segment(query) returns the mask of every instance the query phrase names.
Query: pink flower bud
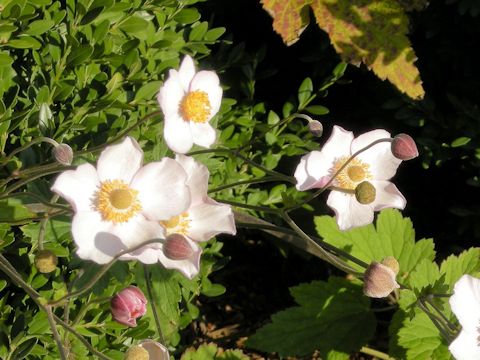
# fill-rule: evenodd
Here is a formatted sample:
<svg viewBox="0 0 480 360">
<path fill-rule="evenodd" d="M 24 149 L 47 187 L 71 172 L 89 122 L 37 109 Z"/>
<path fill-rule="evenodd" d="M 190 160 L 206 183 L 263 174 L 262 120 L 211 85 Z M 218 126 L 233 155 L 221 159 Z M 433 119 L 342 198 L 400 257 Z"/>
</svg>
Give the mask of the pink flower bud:
<svg viewBox="0 0 480 360">
<path fill-rule="evenodd" d="M 122 324 L 132 327 L 136 327 L 136 319 L 144 315 L 146 311 L 146 307 L 147 301 L 142 291 L 138 288 L 134 286 L 130 286 L 117 293 L 111 300 L 111 310 L 113 319 Z"/>
<path fill-rule="evenodd" d="M 390 267 L 394 261 L 390 259 L 386 261 L 387 265 L 380 263 L 372 262 L 366 270 L 364 274 L 364 286 L 363 290 L 365 295 L 374 298 L 381 298 L 386 297 L 394 290 L 400 286 L 396 281 L 396 275 L 395 270 Z"/>
<path fill-rule="evenodd" d="M 395 157 L 401 160 L 411 160 L 419 155 L 417 147 L 412 137 L 406 134 L 401 133 L 395 136 L 391 144 L 391 151 Z"/>
<path fill-rule="evenodd" d="M 309 121 L 308 128 L 311 134 L 317 137 L 321 137 L 323 133 L 323 127 L 322 123 L 316 120 Z"/>
<path fill-rule="evenodd" d="M 69 145 L 65 144 L 58 144 L 53 150 L 53 155 L 56 161 L 61 164 L 66 166 L 71 165 L 73 158 L 73 151 L 71 147 Z"/>
<path fill-rule="evenodd" d="M 194 251 L 190 245 L 187 240 L 183 235 L 175 233 L 168 236 L 167 237 L 163 246 L 163 251 L 166 257 L 172 260 L 185 260 L 191 257 Z"/>
</svg>

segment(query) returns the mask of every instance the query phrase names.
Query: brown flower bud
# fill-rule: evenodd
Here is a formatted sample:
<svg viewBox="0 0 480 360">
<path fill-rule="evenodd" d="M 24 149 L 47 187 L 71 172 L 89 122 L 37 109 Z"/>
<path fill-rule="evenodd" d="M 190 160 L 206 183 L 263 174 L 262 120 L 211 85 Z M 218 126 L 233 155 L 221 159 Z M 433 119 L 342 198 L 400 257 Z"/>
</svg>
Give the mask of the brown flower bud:
<svg viewBox="0 0 480 360">
<path fill-rule="evenodd" d="M 371 203 L 375 200 L 376 196 L 376 190 L 374 186 L 369 182 L 368 181 L 364 181 L 362 182 L 356 186 L 355 191 L 355 196 L 358 202 L 365 205 Z"/>
<path fill-rule="evenodd" d="M 44 273 L 44 274 L 52 272 L 56 269 L 58 262 L 57 256 L 51 251 L 47 250 L 39 250 L 36 254 L 34 260 L 35 266 L 40 273 Z"/>
<path fill-rule="evenodd" d="M 184 260 L 190 258 L 194 251 L 188 242 L 188 240 L 181 234 L 176 233 L 168 236 L 167 237 L 163 245 L 163 251 L 166 257 L 172 260 Z"/>
<path fill-rule="evenodd" d="M 323 127 L 322 123 L 316 120 L 309 121 L 308 128 L 311 134 L 316 137 L 321 137 L 323 133 Z"/>
<path fill-rule="evenodd" d="M 71 165 L 73 158 L 73 151 L 71 147 L 69 145 L 65 144 L 60 144 L 56 146 L 55 146 L 53 150 L 53 155 L 56 161 L 61 164 L 64 165 Z"/>
<path fill-rule="evenodd" d="M 417 147 L 412 137 L 406 134 L 402 133 L 395 136 L 391 144 L 391 151 L 395 157 L 401 160 L 409 160 L 414 158 L 419 155 Z"/>
<path fill-rule="evenodd" d="M 367 269 L 364 274 L 364 284 L 363 291 L 365 295 L 374 298 L 381 298 L 386 297 L 395 289 L 400 287 L 396 281 L 396 275 L 394 271 L 389 267 L 383 264 L 375 262 L 372 262 Z"/>
</svg>

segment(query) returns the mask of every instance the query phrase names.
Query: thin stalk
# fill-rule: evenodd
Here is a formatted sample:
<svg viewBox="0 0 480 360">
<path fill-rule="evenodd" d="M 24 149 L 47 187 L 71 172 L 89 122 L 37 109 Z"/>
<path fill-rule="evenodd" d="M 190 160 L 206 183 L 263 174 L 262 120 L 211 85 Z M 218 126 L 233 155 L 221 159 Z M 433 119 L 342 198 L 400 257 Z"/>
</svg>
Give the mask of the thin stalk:
<svg viewBox="0 0 480 360">
<path fill-rule="evenodd" d="M 47 314 L 47 318 L 54 338 L 58 348 L 61 360 L 67 360 L 67 358 L 63 344 L 59 334 L 57 330 L 55 321 L 53 317 L 52 308 L 49 306 L 45 306 L 45 310 Z"/>
<path fill-rule="evenodd" d="M 418 299 L 417 303 L 422 311 L 423 310 L 440 332 L 442 336 L 446 341 L 448 343 L 450 343 L 453 339 L 452 332 L 448 329 L 446 329 L 443 323 L 443 320 L 430 312 L 427 307 L 423 301 L 423 299 Z"/>
<path fill-rule="evenodd" d="M 144 275 L 146 283 L 147 289 L 147 293 L 154 318 L 159 338 L 160 342 L 165 345 L 165 341 L 162 330 L 161 331 L 161 326 L 158 314 L 156 309 L 155 300 L 153 294 L 151 280 L 150 275 L 147 267 L 144 263 L 143 267 Z"/>
<path fill-rule="evenodd" d="M 19 188 L 37 179 L 42 177 L 60 172 L 66 170 L 65 167 L 64 167 L 53 170 L 44 172 L 30 176 L 28 178 L 19 181 L 5 189 L 4 194 L 7 195 Z"/>
<path fill-rule="evenodd" d="M 370 347 L 362 347 L 359 351 L 365 354 L 370 355 L 383 360 L 395 360 L 387 354 L 377 350 L 369 348 Z"/>
<path fill-rule="evenodd" d="M 58 146 L 59 144 L 58 142 L 50 138 L 46 137 L 40 137 L 32 140 L 28 143 L 14 150 L 7 156 L 3 159 L 0 165 L 4 166 L 9 160 L 13 158 L 16 154 L 25 150 L 37 143 L 46 142 L 54 146 Z"/>
<path fill-rule="evenodd" d="M 453 324 L 451 322 L 443 313 L 434 303 L 431 297 L 429 296 L 428 295 L 425 299 L 428 304 L 436 311 L 443 320 L 446 325 L 453 331 L 458 331 L 458 328 Z"/>
<path fill-rule="evenodd" d="M 212 193 L 217 192 L 234 187 L 247 184 L 255 184 L 269 182 L 277 181 L 279 180 L 273 177 L 264 177 L 266 178 L 256 179 L 258 178 L 252 179 L 244 180 L 229 184 L 228 184 L 221 186 L 208 190 L 208 193 Z"/>
<path fill-rule="evenodd" d="M 0 195 L 0 200 L 12 197 L 19 197 L 26 196 L 31 197 L 38 201 L 44 205 L 51 208 L 57 208 L 62 210 L 71 211 L 71 208 L 67 206 L 50 202 L 44 199 L 40 196 L 32 192 L 24 191 L 26 192 L 17 192 L 11 193 L 7 195 Z"/>
<path fill-rule="evenodd" d="M 218 199 L 214 199 L 217 201 L 223 203 L 228 204 L 232 206 L 258 211 L 266 212 L 271 213 L 278 213 L 281 211 L 278 209 L 268 207 L 252 205 L 230 201 L 228 200 Z"/>
</svg>

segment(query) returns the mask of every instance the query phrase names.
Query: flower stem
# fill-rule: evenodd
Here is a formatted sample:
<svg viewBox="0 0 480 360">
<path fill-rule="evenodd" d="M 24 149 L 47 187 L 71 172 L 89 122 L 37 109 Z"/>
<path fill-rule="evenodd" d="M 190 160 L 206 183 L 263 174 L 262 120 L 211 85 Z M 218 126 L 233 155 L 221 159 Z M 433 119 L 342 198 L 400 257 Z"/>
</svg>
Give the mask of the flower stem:
<svg viewBox="0 0 480 360">
<path fill-rule="evenodd" d="M 26 144 L 14 150 L 7 156 L 3 159 L 0 165 L 4 166 L 4 165 L 18 153 L 23 151 L 27 149 L 33 145 L 38 143 L 45 142 L 50 144 L 54 146 L 58 146 L 59 144 L 58 142 L 50 138 L 46 137 L 40 137 L 32 140 Z"/>
<path fill-rule="evenodd" d="M 248 209 L 250 210 L 259 211 L 271 213 L 280 213 L 280 209 L 277 209 L 268 207 L 252 205 L 245 204 L 243 203 L 235 202 L 227 200 L 219 199 L 215 199 L 216 201 L 234 206 L 236 207 Z"/>
<path fill-rule="evenodd" d="M 58 348 L 61 360 L 67 360 L 67 356 L 66 356 L 64 347 L 63 346 L 62 341 L 58 332 L 56 326 L 55 320 L 54 320 L 51 306 L 45 306 L 45 310 L 47 314 L 47 318 L 54 338 Z"/>
<path fill-rule="evenodd" d="M 444 314 L 434 303 L 432 299 L 432 296 L 427 296 L 425 299 L 428 304 L 436 311 L 443 320 L 444 322 L 448 327 L 451 331 L 458 331 L 458 329 Z"/>
<path fill-rule="evenodd" d="M 450 343 L 453 339 L 453 335 L 451 330 L 445 327 L 443 320 L 431 312 L 425 304 L 423 299 L 419 298 L 417 302 L 417 303 L 422 311 L 423 310 L 428 317 L 429 317 L 432 322 L 437 328 L 447 343 Z"/>
<path fill-rule="evenodd" d="M 370 355 L 383 360 L 395 360 L 387 354 L 377 350 L 369 348 L 370 347 L 362 347 L 359 351 L 365 354 Z"/>
<path fill-rule="evenodd" d="M 208 193 L 212 193 L 217 192 L 234 187 L 247 184 L 253 184 L 269 182 L 278 181 L 278 179 L 274 177 L 266 177 L 260 179 L 256 178 L 252 179 L 244 180 L 229 184 L 224 185 L 208 190 Z"/>
<path fill-rule="evenodd" d="M 161 326 L 155 303 L 155 299 L 153 295 L 151 280 L 147 267 L 144 263 L 143 267 L 144 275 L 146 283 L 148 297 L 154 318 L 159 338 L 160 342 L 165 345 L 165 341 L 162 330 L 161 331 Z"/>
</svg>

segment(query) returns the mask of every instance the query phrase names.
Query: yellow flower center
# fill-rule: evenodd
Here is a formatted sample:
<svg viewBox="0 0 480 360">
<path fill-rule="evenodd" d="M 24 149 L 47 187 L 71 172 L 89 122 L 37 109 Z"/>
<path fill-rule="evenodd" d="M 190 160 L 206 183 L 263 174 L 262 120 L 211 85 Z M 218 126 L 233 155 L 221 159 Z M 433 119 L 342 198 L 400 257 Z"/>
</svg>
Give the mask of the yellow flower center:
<svg viewBox="0 0 480 360">
<path fill-rule="evenodd" d="M 337 186 L 341 188 L 346 189 L 354 190 L 358 184 L 366 180 L 370 180 L 373 178 L 369 170 L 369 165 L 354 157 L 348 164 L 337 176 L 335 180 Z M 345 156 L 340 158 L 335 162 L 331 172 L 332 177 L 345 163 L 349 158 L 349 156 Z"/>
<path fill-rule="evenodd" d="M 180 104 L 180 113 L 185 120 L 202 123 L 206 122 L 211 112 L 211 105 L 209 101 L 208 95 L 205 91 L 196 90 L 187 93 L 183 98 Z"/>
<path fill-rule="evenodd" d="M 141 205 L 137 198 L 138 191 L 131 188 L 124 182 L 120 180 L 108 180 L 101 183 L 98 191 L 96 192 L 94 202 L 94 207 L 101 215 L 103 220 L 115 223 L 121 223 L 126 222 L 139 212 L 141 209 Z"/>
<path fill-rule="evenodd" d="M 160 221 L 160 225 L 162 225 L 166 231 L 167 236 L 175 233 L 185 235 L 188 233 L 190 226 L 190 221 L 188 211 L 181 214 L 173 217 L 168 220 L 164 221 Z"/>
</svg>

